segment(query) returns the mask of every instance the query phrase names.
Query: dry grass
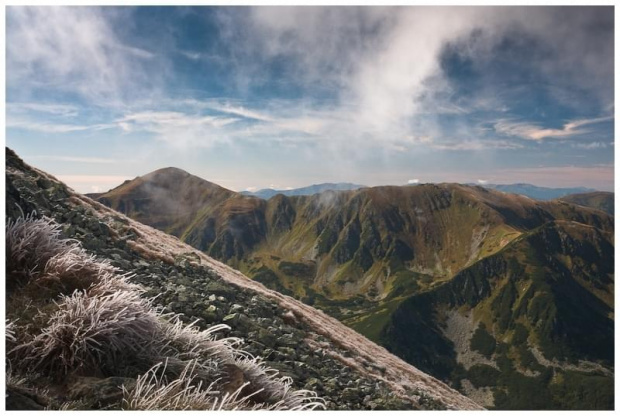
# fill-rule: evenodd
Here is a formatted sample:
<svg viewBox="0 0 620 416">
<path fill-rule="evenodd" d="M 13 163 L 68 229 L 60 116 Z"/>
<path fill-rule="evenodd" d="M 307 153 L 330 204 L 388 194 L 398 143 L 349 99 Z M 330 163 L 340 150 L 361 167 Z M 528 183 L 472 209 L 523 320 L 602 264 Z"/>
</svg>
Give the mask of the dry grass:
<svg viewBox="0 0 620 416">
<path fill-rule="evenodd" d="M 10 291 L 17 287 L 25 285 L 31 278 L 39 275 L 49 260 L 53 257 L 69 251 L 75 247 L 77 243 L 72 240 L 60 239 L 60 226 L 48 218 L 35 219 L 32 214 L 25 217 L 21 217 L 14 221 L 8 220 L 6 230 L 6 256 L 7 290 Z"/>
<path fill-rule="evenodd" d="M 19 304 L 36 304 L 37 314 L 8 311 L 10 316 L 20 316 L 19 320 L 7 323 L 6 336 L 10 363 L 21 374 L 37 372 L 46 377 L 62 381 L 74 374 L 99 377 L 126 374 L 128 368 L 143 369 L 135 388 L 124 391 L 123 408 L 149 410 L 182 409 L 207 410 L 255 409 L 294 410 L 322 408 L 324 403 L 312 391 L 293 391 L 291 379 L 278 377 L 278 373 L 239 348 L 242 340 L 235 338 L 216 338 L 216 333 L 229 328 L 225 325 L 215 325 L 205 330 L 182 323 L 180 315 L 165 314 L 148 299 L 143 298 L 143 289 L 127 281 L 131 276 L 90 255 L 73 240 L 61 240 L 58 226 L 48 219 L 25 218 L 9 223 L 7 230 L 7 257 L 12 275 L 21 278 L 7 304 L 13 309 L 19 309 Z M 231 370 L 244 381 L 238 386 L 231 387 Z M 42 293 L 52 298 L 44 302 Z"/>
</svg>

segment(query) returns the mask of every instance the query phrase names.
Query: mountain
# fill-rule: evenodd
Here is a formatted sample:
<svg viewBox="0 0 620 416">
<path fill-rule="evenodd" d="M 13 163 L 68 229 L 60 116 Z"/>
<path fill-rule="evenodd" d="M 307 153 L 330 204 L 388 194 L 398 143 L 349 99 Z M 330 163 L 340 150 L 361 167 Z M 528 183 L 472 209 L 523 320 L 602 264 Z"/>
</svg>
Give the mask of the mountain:
<svg viewBox="0 0 620 416">
<path fill-rule="evenodd" d="M 436 379 L 420 371 L 320 311 L 267 288 L 175 238 L 129 218 L 71 190 L 52 176 L 29 166 L 7 148 L 6 155 L 7 271 L 6 315 L 8 321 L 6 403 L 9 410 L 78 409 L 164 410 L 261 407 L 280 409 L 321 408 L 340 409 L 481 409 L 478 405 Z M 195 179 L 174 169 L 148 177 L 153 181 L 136 180 L 131 192 L 140 192 L 145 182 L 157 182 L 156 191 L 171 177 L 194 183 Z M 208 184 L 196 183 L 196 190 L 219 197 L 226 191 Z M 153 201 L 138 199 L 124 208 L 152 206 Z M 167 224 L 164 208 L 158 212 Z"/>
<path fill-rule="evenodd" d="M 241 192 L 242 195 L 255 196 L 266 200 L 278 194 L 281 194 L 287 196 L 299 196 L 312 195 L 327 191 L 337 191 L 354 190 L 366 187 L 363 185 L 359 185 L 351 183 L 323 183 L 295 189 L 278 190 L 269 188 L 260 190 L 253 192 L 247 191 Z"/>
<path fill-rule="evenodd" d="M 448 379 L 489 408 L 506 409 L 581 409 L 613 407 L 613 383 L 614 339 L 613 260 L 613 234 L 574 221 L 552 221 L 521 236 L 499 252 L 458 273 L 448 283 L 411 297 L 398 306 L 381 332 L 378 340 L 391 351 L 422 369 L 444 379 Z"/>
<path fill-rule="evenodd" d="M 614 193 L 610 192 L 591 192 L 587 193 L 570 195 L 560 198 L 560 200 L 582 206 L 599 209 L 610 215 L 614 215 Z"/>
<path fill-rule="evenodd" d="M 556 200 L 542 201 L 477 186 L 454 184 L 423 184 L 415 186 L 388 186 L 293 197 L 278 195 L 268 200 L 249 203 L 241 196 L 232 196 L 224 201 L 207 201 L 202 211 L 216 213 L 183 222 L 186 227 L 172 230 L 185 242 L 235 267 L 270 288 L 316 306 L 402 358 L 445 381 L 483 405 L 502 409 L 583 407 L 601 409 L 613 407 L 613 362 L 607 353 L 613 345 L 613 273 L 613 218 L 601 211 Z M 487 357 L 470 353 L 470 338 L 477 344 L 505 343 Z M 483 365 L 502 369 L 503 378 L 489 376 L 487 386 L 479 383 L 490 370 Z M 419 342 L 429 342 L 428 349 L 409 339 L 424 333 Z M 578 390 L 584 399 L 578 404 L 571 395 Z M 140 212 L 141 219 L 149 225 L 149 212 Z M 524 369 L 522 361 L 528 359 L 535 370 Z M 523 273 L 517 284 L 511 280 L 516 272 Z M 534 397 L 542 391 L 549 400 L 542 401 Z M 519 303 L 523 292 L 530 296 L 525 303 Z M 569 319 L 574 318 L 574 328 L 567 330 Z M 595 343 L 580 342 L 580 338 L 593 339 Z M 503 366 L 488 364 L 492 358 Z M 164 223 L 176 222 L 174 215 Z M 106 203 L 106 194 L 98 199 Z"/>
<path fill-rule="evenodd" d="M 508 193 L 512 193 L 522 195 L 539 200 L 550 200 L 560 198 L 572 194 L 597 191 L 594 189 L 582 187 L 568 188 L 555 188 L 539 187 L 534 185 L 522 183 L 517 184 L 488 184 L 480 185 L 486 188 L 500 191 Z"/>
</svg>

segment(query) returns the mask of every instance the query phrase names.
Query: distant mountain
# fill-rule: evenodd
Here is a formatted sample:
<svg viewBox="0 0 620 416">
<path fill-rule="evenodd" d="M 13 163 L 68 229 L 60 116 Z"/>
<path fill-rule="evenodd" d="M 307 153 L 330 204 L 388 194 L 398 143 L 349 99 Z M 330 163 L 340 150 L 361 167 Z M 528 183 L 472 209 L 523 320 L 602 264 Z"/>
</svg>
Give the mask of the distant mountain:
<svg viewBox="0 0 620 416">
<path fill-rule="evenodd" d="M 593 192 L 581 194 L 576 194 L 570 195 L 560 198 L 560 200 L 582 206 L 599 209 L 611 215 L 614 215 L 614 193 L 598 191 L 599 192 Z"/>
<path fill-rule="evenodd" d="M 582 187 L 568 188 L 555 188 L 539 187 L 534 185 L 522 183 L 515 184 L 490 184 L 478 185 L 489 189 L 493 189 L 504 192 L 522 195 L 539 200 L 550 200 L 560 198 L 570 194 L 592 192 L 596 191 L 595 189 Z"/>
<path fill-rule="evenodd" d="M 277 194 L 281 194 L 287 196 L 292 196 L 311 195 L 327 191 L 340 191 L 355 190 L 366 186 L 350 183 L 323 183 L 305 187 L 285 190 L 267 189 L 262 189 L 254 192 L 244 191 L 240 194 L 254 196 L 264 199 L 269 199 Z"/>
<path fill-rule="evenodd" d="M 415 186 L 386 186 L 300 196 L 277 195 L 267 200 L 231 193 L 218 193 L 187 210 L 161 212 L 159 198 L 166 204 L 159 182 L 171 182 L 159 177 L 150 196 L 137 193 L 144 185 L 127 183 L 116 192 L 115 206 L 130 216 L 179 236 L 185 242 L 235 267 L 270 288 L 316 306 L 415 365 L 444 380 L 487 407 L 502 409 L 565 408 L 613 408 L 613 361 L 609 355 L 613 348 L 613 218 L 602 211 L 556 200 L 542 201 L 477 186 L 454 184 L 422 184 Z M 179 190 L 189 187 L 183 181 L 196 180 L 190 175 L 179 177 L 167 198 L 179 200 Z M 106 193 L 97 199 L 107 204 L 114 200 Z M 195 189 L 216 187 L 207 181 Z"/>
</svg>

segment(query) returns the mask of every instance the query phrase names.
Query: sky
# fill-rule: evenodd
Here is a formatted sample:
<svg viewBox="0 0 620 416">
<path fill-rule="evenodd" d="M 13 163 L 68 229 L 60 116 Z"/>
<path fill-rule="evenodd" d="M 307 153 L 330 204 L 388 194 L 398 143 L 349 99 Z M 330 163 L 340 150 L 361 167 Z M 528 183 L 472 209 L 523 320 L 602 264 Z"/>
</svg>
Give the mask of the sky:
<svg viewBox="0 0 620 416">
<path fill-rule="evenodd" d="M 233 190 L 284 189 L 325 182 L 352 182 L 370 186 L 433 182 L 527 183 L 555 187 L 583 186 L 613 191 L 614 148 L 614 7 L 41 7 L 6 7 L 6 144 L 30 164 L 52 174 L 79 192 L 103 192 L 129 179 L 171 165 Z"/>
</svg>

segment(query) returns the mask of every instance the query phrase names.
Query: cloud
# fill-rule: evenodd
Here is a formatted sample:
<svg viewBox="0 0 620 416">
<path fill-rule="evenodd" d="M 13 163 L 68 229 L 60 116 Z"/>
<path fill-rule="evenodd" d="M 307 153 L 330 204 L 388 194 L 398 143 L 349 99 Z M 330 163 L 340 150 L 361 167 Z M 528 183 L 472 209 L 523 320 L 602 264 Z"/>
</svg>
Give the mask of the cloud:
<svg viewBox="0 0 620 416">
<path fill-rule="evenodd" d="M 119 127 L 126 131 L 143 131 L 154 133 L 158 139 L 180 149 L 187 149 L 193 146 L 209 147 L 217 143 L 228 142 L 229 136 L 223 128 L 238 121 L 238 118 L 224 117 L 186 113 L 174 111 L 144 111 L 127 114 L 115 121 Z"/>
<path fill-rule="evenodd" d="M 220 112 L 234 115 L 256 120 L 270 122 L 275 120 L 271 116 L 239 106 L 233 106 L 229 104 L 223 105 L 212 105 L 211 108 Z"/>
<path fill-rule="evenodd" d="M 41 155 L 35 155 L 33 156 L 26 156 L 24 157 L 30 160 L 43 160 L 48 161 L 67 162 L 76 163 L 99 164 L 112 164 L 122 162 L 129 162 L 121 160 L 109 158 L 92 157 L 70 156 L 63 156 Z"/>
<path fill-rule="evenodd" d="M 118 127 L 115 124 L 107 123 L 88 125 L 90 124 L 67 124 L 52 122 L 40 122 L 28 119 L 23 119 L 12 117 L 7 117 L 6 126 L 8 128 L 27 130 L 31 131 L 55 134 L 62 134 L 80 131 L 94 131 L 110 129 Z"/>
<path fill-rule="evenodd" d="M 603 149 L 608 147 L 608 145 L 608 143 L 602 142 L 593 142 L 589 143 L 575 143 L 571 144 L 571 147 L 581 149 L 591 150 L 594 149 Z M 613 145 L 613 143 L 610 143 L 609 145 Z"/>
<path fill-rule="evenodd" d="M 489 183 L 489 181 L 487 180 L 479 179 L 478 178 L 477 183 L 481 185 L 485 185 Z"/>
<path fill-rule="evenodd" d="M 164 68 L 161 62 L 155 63 L 156 54 L 125 43 L 117 36 L 122 23 L 118 17 L 130 9 L 109 9 L 94 7 L 31 7 L 13 6 L 7 8 L 7 34 L 6 67 L 7 83 L 14 95 L 27 96 L 36 91 L 76 94 L 97 104 L 118 103 L 152 90 L 160 79 L 158 75 Z M 158 67 L 158 71 L 152 71 L 153 67 Z"/>
<path fill-rule="evenodd" d="M 546 138 L 562 138 L 584 134 L 589 132 L 589 130 L 581 128 L 585 126 L 613 120 L 613 116 L 605 116 L 596 118 L 575 120 L 565 123 L 562 128 L 558 129 L 552 128 L 543 128 L 538 125 L 525 122 L 506 120 L 500 120 L 494 124 L 495 131 L 503 135 L 510 136 L 516 136 L 528 140 L 532 140 L 539 141 Z"/>
<path fill-rule="evenodd" d="M 410 179 L 406 182 L 409 184 L 418 184 L 420 182 L 419 179 Z"/>
<path fill-rule="evenodd" d="M 607 105 L 613 79 L 612 36 L 592 29 L 592 21 L 600 22 L 603 27 L 609 23 L 602 9 L 537 8 L 473 7 L 331 8 L 260 7 L 250 9 L 242 15 L 230 10 L 221 14 L 220 24 L 238 61 L 239 84 L 258 85 L 269 77 L 270 63 L 274 60 L 282 64 L 286 78 L 303 91 L 311 102 L 316 90 L 332 95 L 332 113 L 341 116 L 337 123 L 324 122 L 306 133 L 328 135 L 331 128 L 345 142 L 394 144 L 394 150 L 409 148 L 398 139 L 410 135 L 416 137 L 444 137 L 451 132 L 438 119 L 434 128 L 416 126 L 413 121 L 421 117 L 432 118 L 450 114 L 464 116 L 476 111 L 508 113 L 514 104 L 510 96 L 502 96 L 503 87 L 496 78 L 487 90 L 477 92 L 467 99 L 458 98 L 440 59 L 448 44 L 458 49 L 458 53 L 471 61 L 474 70 L 493 68 L 492 59 L 509 42 L 523 38 L 534 43 L 543 53 L 531 53 L 529 57 L 516 63 L 537 76 L 557 94 L 585 85 Z M 563 129 L 545 129 L 530 123 L 503 127 L 531 140 L 571 135 L 579 126 L 567 126 Z M 489 147 L 470 143 L 457 146 L 461 150 L 478 150 Z M 523 147 L 500 142 L 496 148 Z M 593 84 L 592 77 L 600 80 Z M 439 144 L 436 149 L 447 147 Z"/>
<path fill-rule="evenodd" d="M 30 112 L 43 113 L 67 117 L 73 117 L 78 115 L 78 106 L 73 105 L 54 103 L 25 102 L 19 103 L 9 102 L 11 103 L 7 103 L 7 112 L 12 113 L 21 113 Z"/>
<path fill-rule="evenodd" d="M 463 139 L 461 140 L 455 140 L 432 144 L 431 148 L 439 150 L 462 151 L 481 151 L 498 149 L 499 150 L 510 150 L 523 148 L 523 145 L 508 140 L 494 139 L 487 139 L 483 140 L 479 139 Z"/>
</svg>

